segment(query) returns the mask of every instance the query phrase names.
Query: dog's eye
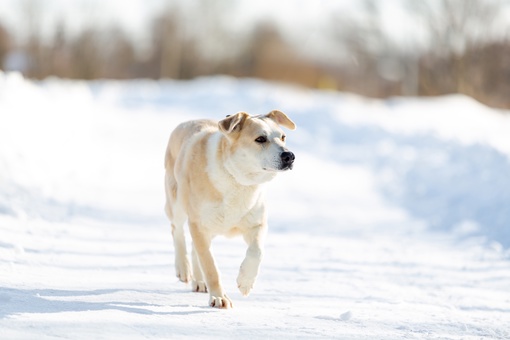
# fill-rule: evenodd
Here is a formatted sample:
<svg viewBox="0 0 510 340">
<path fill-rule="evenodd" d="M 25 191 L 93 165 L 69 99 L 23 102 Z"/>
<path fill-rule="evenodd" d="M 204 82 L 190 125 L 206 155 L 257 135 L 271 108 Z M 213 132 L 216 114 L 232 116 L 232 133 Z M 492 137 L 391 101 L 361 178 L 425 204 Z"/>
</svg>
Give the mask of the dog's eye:
<svg viewBox="0 0 510 340">
<path fill-rule="evenodd" d="M 264 136 L 260 136 L 254 140 L 256 141 L 256 142 L 261 144 L 267 142 L 267 138 Z"/>
<path fill-rule="evenodd" d="M 285 141 L 286 137 L 285 135 L 282 135 L 281 140 L 284 141 Z"/>
</svg>

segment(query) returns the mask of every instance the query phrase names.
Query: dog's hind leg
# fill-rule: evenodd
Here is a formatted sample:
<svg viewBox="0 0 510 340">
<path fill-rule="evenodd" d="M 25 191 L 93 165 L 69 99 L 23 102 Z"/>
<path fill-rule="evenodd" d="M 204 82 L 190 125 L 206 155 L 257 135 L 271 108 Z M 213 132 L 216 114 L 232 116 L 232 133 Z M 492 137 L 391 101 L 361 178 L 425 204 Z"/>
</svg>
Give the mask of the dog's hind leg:
<svg viewBox="0 0 510 340">
<path fill-rule="evenodd" d="M 187 283 L 191 281 L 191 269 L 187 253 L 184 229 L 184 225 L 186 221 L 186 214 L 177 199 L 177 184 L 171 171 L 167 171 L 165 178 L 166 200 L 165 211 L 171 222 L 175 254 L 175 261 L 176 275 L 180 281 Z"/>
<path fill-rule="evenodd" d="M 187 253 L 186 243 L 184 230 L 184 226 L 186 218 L 178 213 L 179 214 L 174 214 L 174 217 L 172 221 L 172 233 L 174 245 L 175 253 L 175 261 L 176 275 L 180 281 L 187 283 L 191 281 L 191 268 L 189 260 Z"/>
<path fill-rule="evenodd" d="M 197 292 L 207 292 L 207 287 L 204 279 L 202 270 L 199 261 L 196 249 L 195 250 L 195 246 L 193 243 L 192 256 L 193 274 L 192 287 L 192 291 Z"/>
</svg>

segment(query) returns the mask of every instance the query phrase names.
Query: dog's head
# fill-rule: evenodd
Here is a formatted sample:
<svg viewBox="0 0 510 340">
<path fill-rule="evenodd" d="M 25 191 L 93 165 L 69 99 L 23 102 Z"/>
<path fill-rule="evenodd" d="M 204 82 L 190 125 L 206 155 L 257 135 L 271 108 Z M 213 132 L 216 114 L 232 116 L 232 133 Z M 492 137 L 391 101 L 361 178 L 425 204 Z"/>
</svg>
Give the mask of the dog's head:
<svg viewBox="0 0 510 340">
<path fill-rule="evenodd" d="M 225 164 L 229 172 L 242 184 L 248 185 L 257 184 L 270 180 L 279 172 L 292 169 L 295 157 L 293 153 L 285 147 L 286 136 L 280 126 L 293 130 L 297 127 L 282 111 L 274 110 L 266 115 L 251 116 L 243 111 L 219 121 L 219 129 L 227 138 L 229 147 L 225 151 Z"/>
</svg>

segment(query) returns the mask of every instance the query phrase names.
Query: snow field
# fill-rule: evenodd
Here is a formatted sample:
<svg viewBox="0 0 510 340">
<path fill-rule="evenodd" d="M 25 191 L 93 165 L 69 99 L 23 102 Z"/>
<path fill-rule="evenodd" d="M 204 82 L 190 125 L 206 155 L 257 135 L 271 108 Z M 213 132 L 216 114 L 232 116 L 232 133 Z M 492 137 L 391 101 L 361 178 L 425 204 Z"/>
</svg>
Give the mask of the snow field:
<svg viewBox="0 0 510 340">
<path fill-rule="evenodd" d="M 459 96 L 431 99 L 396 98 L 388 101 L 369 100 L 351 95 L 314 91 L 251 80 L 207 78 L 186 82 L 75 82 L 53 79 L 33 83 L 15 74 L 0 74 L 0 309 L 0 335 L 6 339 L 39 339 L 240 338 L 439 339 L 510 339 L 510 267 L 508 247 L 510 243 L 510 185 L 509 118 Z M 288 147 L 297 155 L 295 170 L 279 175 L 268 187 L 270 229 L 261 271 L 252 295 L 243 299 L 234 282 L 246 249 L 241 239 L 218 238 L 212 246 L 227 294 L 234 300 L 234 310 L 220 311 L 207 307 L 207 295 L 193 293 L 175 278 L 170 228 L 163 214 L 163 156 L 170 130 L 183 120 L 206 117 L 218 119 L 241 110 L 257 115 L 276 108 L 283 110 L 298 124 L 298 130 L 288 133 Z"/>
</svg>

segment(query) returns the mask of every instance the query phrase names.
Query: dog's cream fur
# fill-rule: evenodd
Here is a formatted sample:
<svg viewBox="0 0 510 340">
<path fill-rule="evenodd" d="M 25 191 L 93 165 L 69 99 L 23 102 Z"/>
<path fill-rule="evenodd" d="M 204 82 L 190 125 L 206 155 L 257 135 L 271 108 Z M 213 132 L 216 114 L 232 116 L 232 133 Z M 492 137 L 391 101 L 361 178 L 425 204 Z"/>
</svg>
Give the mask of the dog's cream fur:
<svg viewBox="0 0 510 340">
<path fill-rule="evenodd" d="M 262 245 L 267 229 L 267 221 L 263 196 L 262 184 L 274 178 L 278 171 L 290 170 L 295 156 L 285 148 L 285 136 L 279 126 L 294 130 L 296 125 L 282 112 L 275 110 L 264 116 L 251 116 L 241 111 L 218 122 L 207 120 L 189 121 L 178 126 L 171 134 L 165 157 L 165 180 L 166 202 L 165 210 L 172 224 L 172 234 L 174 239 L 176 275 L 183 282 L 192 282 L 192 290 L 198 292 L 210 292 L 209 304 L 214 307 L 223 308 L 232 308 L 232 302 L 223 290 L 217 268 L 210 250 L 211 240 L 218 235 L 242 235 L 248 246 L 245 258 L 241 265 L 237 281 L 239 289 L 244 296 L 249 294 L 255 282 L 262 256 Z M 184 233 L 184 225 L 187 219 L 193 243 L 192 256 L 192 270 L 187 255 Z"/>
</svg>

